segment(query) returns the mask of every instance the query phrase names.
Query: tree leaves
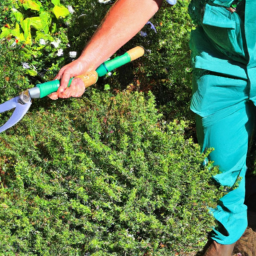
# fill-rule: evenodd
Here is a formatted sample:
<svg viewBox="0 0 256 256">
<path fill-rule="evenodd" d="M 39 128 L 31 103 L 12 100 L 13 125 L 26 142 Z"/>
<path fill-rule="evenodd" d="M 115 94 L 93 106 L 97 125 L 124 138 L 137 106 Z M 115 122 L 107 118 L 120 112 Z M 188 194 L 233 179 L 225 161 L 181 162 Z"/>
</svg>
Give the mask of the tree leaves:
<svg viewBox="0 0 256 256">
<path fill-rule="evenodd" d="M 30 9 L 32 10 L 39 11 L 42 5 L 41 2 L 33 0 L 24 0 L 23 2 L 23 6 L 25 9 L 26 10 Z"/>
<path fill-rule="evenodd" d="M 66 18 L 70 13 L 68 9 L 65 6 L 61 5 L 59 0 L 54 0 L 51 2 L 55 5 L 51 10 L 45 11 L 41 3 L 42 2 L 31 0 L 26 0 L 21 3 L 25 10 L 31 9 L 31 10 L 39 12 L 39 17 L 29 17 L 24 20 L 24 15 L 19 11 L 15 8 L 12 8 L 12 13 L 16 20 L 16 26 L 15 30 L 8 30 L 4 26 L 1 33 L 0 38 L 5 38 L 9 36 L 13 36 L 17 38 L 20 43 L 31 45 L 33 44 L 31 30 L 33 28 L 40 32 L 44 32 L 45 34 L 49 34 L 51 25 L 56 28 L 56 24 L 52 24 L 52 17 L 51 13 L 54 14 L 57 19 Z M 24 33 L 18 32 L 17 24 L 19 24 Z"/>
<path fill-rule="evenodd" d="M 62 6 L 60 6 L 56 5 L 52 10 L 52 11 L 55 15 L 57 19 L 62 18 L 64 18 L 70 14 L 68 9 L 66 7 Z"/>
</svg>

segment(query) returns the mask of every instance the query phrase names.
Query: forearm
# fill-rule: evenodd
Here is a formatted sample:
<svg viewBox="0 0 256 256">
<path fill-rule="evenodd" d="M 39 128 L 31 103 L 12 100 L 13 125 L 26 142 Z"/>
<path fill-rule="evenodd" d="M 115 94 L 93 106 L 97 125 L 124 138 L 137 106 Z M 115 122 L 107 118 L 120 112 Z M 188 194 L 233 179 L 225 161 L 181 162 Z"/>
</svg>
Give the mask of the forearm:
<svg viewBox="0 0 256 256">
<path fill-rule="evenodd" d="M 81 60 L 87 62 L 90 66 L 91 69 L 95 69 L 102 63 L 111 56 L 121 47 L 140 31 L 141 29 L 146 23 L 158 10 L 163 0 L 118 0 L 115 4 L 110 10 L 104 19 L 102 23 L 88 44 L 85 48 L 80 57 Z"/>
<path fill-rule="evenodd" d="M 84 92 L 85 86 L 82 80 L 78 78 L 73 80 L 71 86 L 67 88 L 70 78 L 74 77 L 78 77 L 96 69 L 99 66 L 111 56 L 122 46 L 141 30 L 141 29 L 146 23 L 158 10 L 163 0 L 118 0 L 108 13 L 100 26 L 78 59 L 63 67 L 59 72 L 55 79 L 61 79 L 61 85 L 56 93 L 51 94 L 50 98 L 53 99 L 75 97 L 80 97 Z"/>
</svg>

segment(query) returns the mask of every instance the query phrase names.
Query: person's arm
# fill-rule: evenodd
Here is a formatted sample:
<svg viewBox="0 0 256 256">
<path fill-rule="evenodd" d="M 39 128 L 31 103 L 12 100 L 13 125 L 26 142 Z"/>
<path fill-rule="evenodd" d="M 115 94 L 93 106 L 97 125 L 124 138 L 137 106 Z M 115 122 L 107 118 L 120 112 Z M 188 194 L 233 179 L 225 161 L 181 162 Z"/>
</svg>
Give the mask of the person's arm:
<svg viewBox="0 0 256 256">
<path fill-rule="evenodd" d="M 84 74 L 87 72 L 94 70 L 111 56 L 121 47 L 139 32 L 151 17 L 157 12 L 161 5 L 163 0 L 118 0 L 111 8 L 104 19 L 102 23 L 78 59 L 63 67 L 59 72 L 55 79 L 61 79 L 61 85 L 57 92 L 50 95 L 51 99 L 74 97 L 79 97 L 83 94 L 85 89 L 81 79 L 74 79 L 71 86 L 67 89 L 68 82 L 70 78 L 76 76 Z"/>
</svg>

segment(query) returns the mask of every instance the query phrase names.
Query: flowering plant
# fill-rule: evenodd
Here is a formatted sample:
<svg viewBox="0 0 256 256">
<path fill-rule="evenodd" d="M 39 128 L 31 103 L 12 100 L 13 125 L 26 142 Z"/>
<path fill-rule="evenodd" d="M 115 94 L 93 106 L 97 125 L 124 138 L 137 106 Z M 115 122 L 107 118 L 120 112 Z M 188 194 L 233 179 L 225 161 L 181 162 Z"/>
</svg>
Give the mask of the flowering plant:
<svg viewBox="0 0 256 256">
<path fill-rule="evenodd" d="M 66 7 L 60 3 L 60 0 L 52 0 L 45 3 L 37 0 L 14 0 L 16 1 L 7 2 L 4 10 L 9 18 L 2 21 L 2 28 L 0 31 L 0 40 L 7 42 L 11 48 L 17 48 L 22 53 L 24 62 L 22 65 L 26 74 L 33 76 L 37 76 L 44 73 L 48 70 L 50 71 L 52 67 L 46 67 L 46 63 L 53 63 L 56 58 L 60 62 L 63 60 L 58 58 L 63 55 L 63 48 L 67 47 L 68 43 L 68 39 L 66 35 L 67 28 L 65 28 L 66 24 L 69 24 L 73 11 L 74 11 L 71 5 Z M 47 80 L 50 77 L 46 77 Z"/>
<path fill-rule="evenodd" d="M 17 42 L 32 45 L 33 44 L 31 30 L 33 27 L 36 31 L 36 35 L 33 39 L 37 42 L 41 39 L 53 41 L 53 38 L 50 33 L 56 31 L 56 24 L 52 23 L 53 15 L 58 19 L 62 18 L 66 18 L 70 13 L 68 9 L 64 6 L 60 4 L 60 0 L 51 0 L 54 7 L 49 10 L 45 9 L 39 1 L 31 0 L 25 0 L 20 2 L 15 2 L 14 6 L 16 6 L 11 8 L 12 17 L 15 25 L 10 26 L 9 24 L 5 24 L 0 35 L 0 39 L 5 38 L 15 37 Z M 28 14 L 28 11 L 33 11 L 38 13 L 39 15 L 35 17 L 30 17 L 24 18 L 25 15 Z M 18 7 L 19 11 L 15 7 Z M 26 12 L 22 13 L 22 10 Z"/>
</svg>

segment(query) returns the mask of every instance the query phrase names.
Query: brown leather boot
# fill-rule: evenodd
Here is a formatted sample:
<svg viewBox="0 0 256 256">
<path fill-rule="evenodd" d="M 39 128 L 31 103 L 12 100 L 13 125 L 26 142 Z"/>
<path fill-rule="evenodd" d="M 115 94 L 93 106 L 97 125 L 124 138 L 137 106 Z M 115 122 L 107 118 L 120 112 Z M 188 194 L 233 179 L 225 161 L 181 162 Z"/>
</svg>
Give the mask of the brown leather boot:
<svg viewBox="0 0 256 256">
<path fill-rule="evenodd" d="M 232 256 L 233 251 L 236 243 L 234 243 L 230 245 L 224 245 L 220 244 L 215 241 L 212 241 L 212 242 L 206 251 L 203 256 Z"/>
</svg>

